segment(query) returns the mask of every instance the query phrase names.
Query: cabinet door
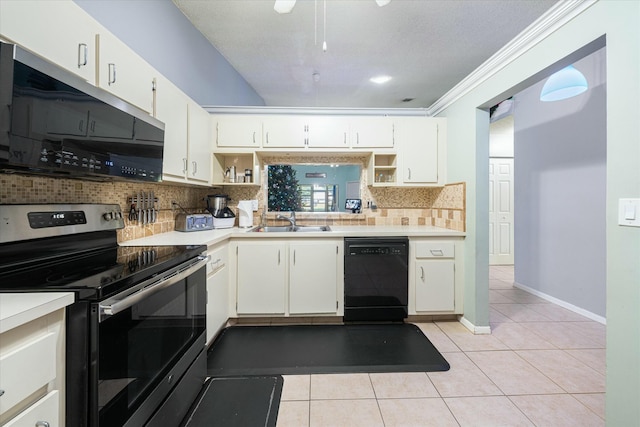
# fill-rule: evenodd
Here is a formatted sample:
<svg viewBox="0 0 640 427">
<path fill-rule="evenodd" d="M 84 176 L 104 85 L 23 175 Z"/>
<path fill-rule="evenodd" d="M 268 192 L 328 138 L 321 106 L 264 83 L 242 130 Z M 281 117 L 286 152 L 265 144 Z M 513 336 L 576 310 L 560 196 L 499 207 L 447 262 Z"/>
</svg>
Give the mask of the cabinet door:
<svg viewBox="0 0 640 427">
<path fill-rule="evenodd" d="M 294 314 L 335 313 L 337 309 L 337 291 L 338 243 L 332 242 L 314 241 L 310 242 L 290 243 L 290 255 L 289 313 Z"/>
<path fill-rule="evenodd" d="M 453 259 L 432 259 L 430 260 L 417 260 L 415 274 L 416 312 L 443 311 L 454 311 L 455 272 Z"/>
<path fill-rule="evenodd" d="M 396 135 L 401 155 L 402 174 L 401 172 L 402 183 L 409 184 L 434 184 L 438 182 L 438 125 L 436 121 L 429 118 L 401 118 L 396 120 Z"/>
<path fill-rule="evenodd" d="M 170 82 L 163 78 L 158 80 L 157 91 L 157 118 L 165 123 L 165 134 L 163 164 L 163 180 L 167 174 L 170 180 L 184 180 L 188 167 L 187 163 L 188 161 L 187 151 L 188 145 L 188 106 L 189 98 Z"/>
<path fill-rule="evenodd" d="M 152 67 L 125 44 L 110 33 L 103 31 L 96 38 L 99 55 L 97 73 L 97 85 L 124 100 L 151 114 L 153 110 L 153 83 L 156 72 Z"/>
<path fill-rule="evenodd" d="M 188 161 L 188 171 L 187 176 L 189 180 L 207 183 L 211 181 L 211 171 L 213 147 L 212 130 L 212 121 L 209 113 L 194 102 L 190 100 L 188 111 L 189 144 Z"/>
<path fill-rule="evenodd" d="M 239 243 L 237 247 L 237 314 L 285 314 L 286 262 L 286 247 L 284 243 L 265 242 L 257 243 Z"/>
<path fill-rule="evenodd" d="M 349 148 L 349 142 L 348 135 L 349 131 L 349 123 L 348 119 L 343 117 L 323 116 L 307 117 L 308 146 L 311 147 Z"/>
<path fill-rule="evenodd" d="M 262 141 L 262 116 L 250 115 L 219 115 L 214 117 L 216 133 L 216 142 L 218 147 L 241 147 L 260 148 Z"/>
<path fill-rule="evenodd" d="M 264 118 L 263 125 L 264 135 L 263 148 L 270 148 L 297 147 L 306 147 L 308 135 L 307 130 L 308 121 L 306 117 L 302 116 L 269 116 Z"/>
<path fill-rule="evenodd" d="M 6 427 L 35 426 L 40 426 L 59 427 L 59 417 L 60 419 L 59 408 L 60 394 L 58 390 L 55 390 L 50 392 L 45 396 L 36 402 L 7 423 L 2 425 Z"/>
<path fill-rule="evenodd" d="M 212 275 L 207 278 L 207 335 L 206 342 L 209 343 L 223 326 L 229 317 L 228 308 L 228 268 L 224 265 Z"/>
<path fill-rule="evenodd" d="M 22 0 L 20 1 L 0 1 L 0 34 L 6 39 L 22 46 L 77 75 L 91 83 L 95 83 L 95 36 L 102 27 L 77 5 L 72 1 L 38 1 Z"/>
<path fill-rule="evenodd" d="M 352 148 L 390 148 L 394 147 L 394 125 L 389 117 L 355 117 L 350 119 L 350 139 Z"/>
</svg>

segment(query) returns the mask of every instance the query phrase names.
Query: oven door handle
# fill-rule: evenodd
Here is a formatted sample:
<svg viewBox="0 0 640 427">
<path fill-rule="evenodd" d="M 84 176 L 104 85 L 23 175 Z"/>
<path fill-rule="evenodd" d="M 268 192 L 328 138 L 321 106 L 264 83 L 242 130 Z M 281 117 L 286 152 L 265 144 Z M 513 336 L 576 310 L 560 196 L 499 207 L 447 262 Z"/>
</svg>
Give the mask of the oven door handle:
<svg viewBox="0 0 640 427">
<path fill-rule="evenodd" d="M 210 255 L 199 255 L 199 256 L 178 266 L 173 268 L 167 272 L 161 274 L 161 278 L 154 277 L 138 285 L 132 289 L 128 290 L 123 298 L 121 294 L 108 299 L 99 304 L 99 320 L 100 322 L 111 316 L 123 311 L 146 298 L 176 283 L 189 276 L 199 269 L 205 266 L 210 259 Z"/>
</svg>

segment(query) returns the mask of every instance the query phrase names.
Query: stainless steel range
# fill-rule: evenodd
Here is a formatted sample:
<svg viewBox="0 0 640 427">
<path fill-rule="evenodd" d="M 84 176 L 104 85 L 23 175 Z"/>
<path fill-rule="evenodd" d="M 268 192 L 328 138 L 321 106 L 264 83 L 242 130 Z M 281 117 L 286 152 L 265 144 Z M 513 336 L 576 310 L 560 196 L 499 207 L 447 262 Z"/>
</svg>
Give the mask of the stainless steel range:
<svg viewBox="0 0 640 427">
<path fill-rule="evenodd" d="M 76 293 L 76 302 L 66 309 L 66 426 L 105 426 L 178 425 L 199 393 L 206 376 L 205 329 L 206 291 L 205 246 L 119 247 L 116 238 L 116 230 L 125 226 L 119 205 L 78 204 L 74 205 L 0 205 L 0 292 L 34 292 L 67 291 Z"/>
</svg>

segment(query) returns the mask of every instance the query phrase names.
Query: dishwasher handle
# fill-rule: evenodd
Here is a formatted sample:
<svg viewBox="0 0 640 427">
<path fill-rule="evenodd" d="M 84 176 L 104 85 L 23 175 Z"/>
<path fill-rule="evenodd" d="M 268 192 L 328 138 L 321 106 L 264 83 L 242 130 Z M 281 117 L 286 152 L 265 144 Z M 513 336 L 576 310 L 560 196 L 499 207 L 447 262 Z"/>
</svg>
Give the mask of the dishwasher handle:
<svg viewBox="0 0 640 427">
<path fill-rule="evenodd" d="M 154 277 L 143 282 L 133 288 L 106 300 L 99 304 L 99 321 L 101 322 L 108 317 L 121 312 L 150 296 L 173 285 L 192 274 L 199 269 L 205 266 L 211 256 L 201 255 L 163 273 L 160 278 Z"/>
</svg>

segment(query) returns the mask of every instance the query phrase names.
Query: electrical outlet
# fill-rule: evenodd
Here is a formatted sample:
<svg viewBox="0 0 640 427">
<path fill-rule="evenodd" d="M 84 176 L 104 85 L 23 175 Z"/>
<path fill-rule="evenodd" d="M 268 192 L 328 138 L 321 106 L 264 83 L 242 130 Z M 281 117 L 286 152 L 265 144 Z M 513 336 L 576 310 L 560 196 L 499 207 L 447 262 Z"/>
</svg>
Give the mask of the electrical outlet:
<svg viewBox="0 0 640 427">
<path fill-rule="evenodd" d="M 258 209 L 258 200 L 251 200 L 252 209 L 253 211 L 257 211 Z"/>
</svg>

